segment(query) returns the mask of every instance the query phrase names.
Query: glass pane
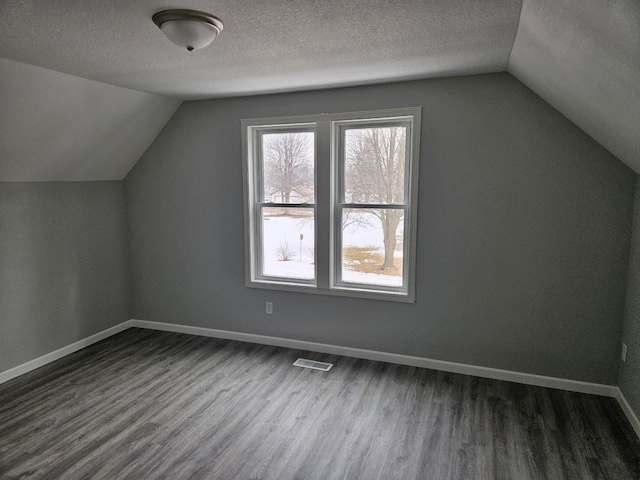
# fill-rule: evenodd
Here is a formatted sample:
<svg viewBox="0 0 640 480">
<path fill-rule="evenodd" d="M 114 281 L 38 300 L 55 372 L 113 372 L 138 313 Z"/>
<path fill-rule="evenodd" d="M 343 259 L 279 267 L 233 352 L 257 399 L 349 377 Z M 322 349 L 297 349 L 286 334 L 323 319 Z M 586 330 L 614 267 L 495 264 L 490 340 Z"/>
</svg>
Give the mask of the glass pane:
<svg viewBox="0 0 640 480">
<path fill-rule="evenodd" d="M 315 278 L 315 251 L 314 212 L 313 208 L 263 208 L 262 213 L 262 231 L 263 235 L 262 256 L 263 275 L 273 277 L 279 277 L 310 280 Z"/>
<path fill-rule="evenodd" d="M 262 135 L 262 160 L 263 202 L 286 203 L 314 203 L 314 132 L 287 132 L 285 133 L 266 133 Z"/>
<path fill-rule="evenodd" d="M 346 282 L 397 287 L 403 286 L 403 256 L 404 211 L 399 209 L 344 209 L 342 215 L 342 280 Z"/>
<path fill-rule="evenodd" d="M 345 203 L 405 204 L 405 191 L 406 138 L 407 130 L 405 126 L 355 129 L 346 129 L 345 134 L 345 143 L 344 148 L 345 156 L 344 173 Z"/>
</svg>

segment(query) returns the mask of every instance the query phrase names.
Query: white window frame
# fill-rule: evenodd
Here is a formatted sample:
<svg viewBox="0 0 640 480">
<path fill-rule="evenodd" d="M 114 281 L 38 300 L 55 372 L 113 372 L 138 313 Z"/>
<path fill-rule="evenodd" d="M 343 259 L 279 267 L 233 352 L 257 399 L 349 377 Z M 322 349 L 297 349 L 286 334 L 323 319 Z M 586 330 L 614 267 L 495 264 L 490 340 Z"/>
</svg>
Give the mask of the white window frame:
<svg viewBox="0 0 640 480">
<path fill-rule="evenodd" d="M 242 119 L 244 196 L 245 270 L 245 283 L 246 287 L 406 302 L 415 303 L 415 277 L 417 229 L 418 175 L 421 122 L 421 107 L 406 108 L 358 112 L 250 119 Z M 345 127 L 359 124 L 363 126 L 386 125 L 400 123 L 407 127 L 407 164 L 405 168 L 405 202 L 400 205 L 369 205 L 362 207 L 359 203 L 356 208 L 403 208 L 405 212 L 404 223 L 404 244 L 403 287 L 392 287 L 344 282 L 338 277 L 341 270 L 341 239 L 342 231 L 340 210 L 351 206 L 340 201 L 343 185 L 341 170 L 342 166 L 341 137 Z M 274 204 L 260 201 L 259 136 L 262 132 L 280 132 L 315 130 L 314 192 L 315 204 Z M 315 280 L 306 280 L 263 276 L 262 272 L 260 247 L 261 223 L 258 214 L 261 208 L 270 206 L 300 208 L 313 208 L 315 223 Z"/>
</svg>

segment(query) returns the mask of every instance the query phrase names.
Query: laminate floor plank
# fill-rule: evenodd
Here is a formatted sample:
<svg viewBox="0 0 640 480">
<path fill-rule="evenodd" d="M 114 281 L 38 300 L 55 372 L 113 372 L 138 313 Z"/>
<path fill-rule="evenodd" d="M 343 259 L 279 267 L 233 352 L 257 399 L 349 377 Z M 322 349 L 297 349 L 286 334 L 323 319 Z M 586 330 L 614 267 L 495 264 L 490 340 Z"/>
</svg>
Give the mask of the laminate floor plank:
<svg viewBox="0 0 640 480">
<path fill-rule="evenodd" d="M 0 479 L 216 479 L 330 480 L 334 479 L 489 480 L 627 480 L 640 479 L 640 442 L 614 399 L 384 363 L 247 343 L 132 328 L 42 368 L 0 385 Z M 331 371 L 323 372 L 291 366 L 298 356 L 335 364 Z"/>
</svg>

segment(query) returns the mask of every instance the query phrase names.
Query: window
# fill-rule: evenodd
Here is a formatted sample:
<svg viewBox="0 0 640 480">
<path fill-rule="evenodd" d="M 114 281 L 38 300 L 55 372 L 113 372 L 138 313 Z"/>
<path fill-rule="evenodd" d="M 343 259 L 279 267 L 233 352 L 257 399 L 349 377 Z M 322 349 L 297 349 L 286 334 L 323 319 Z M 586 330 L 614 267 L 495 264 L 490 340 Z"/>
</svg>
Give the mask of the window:
<svg viewBox="0 0 640 480">
<path fill-rule="evenodd" d="M 244 150 L 246 283 L 250 287 L 266 288 L 413 302 L 415 297 L 416 215 L 420 120 L 420 108 L 270 119 L 242 120 Z"/>
</svg>

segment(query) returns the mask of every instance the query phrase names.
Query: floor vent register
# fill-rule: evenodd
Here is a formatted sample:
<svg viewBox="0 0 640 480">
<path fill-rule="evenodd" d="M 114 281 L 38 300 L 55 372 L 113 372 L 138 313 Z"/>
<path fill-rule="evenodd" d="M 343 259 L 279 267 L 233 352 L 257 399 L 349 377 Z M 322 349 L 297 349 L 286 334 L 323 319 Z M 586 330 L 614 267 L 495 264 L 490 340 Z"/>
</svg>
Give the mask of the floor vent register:
<svg viewBox="0 0 640 480">
<path fill-rule="evenodd" d="M 295 366 L 306 368 L 323 371 L 328 371 L 332 368 L 333 364 L 329 363 L 320 362 L 306 359 L 299 358 L 292 364 Z"/>
</svg>

